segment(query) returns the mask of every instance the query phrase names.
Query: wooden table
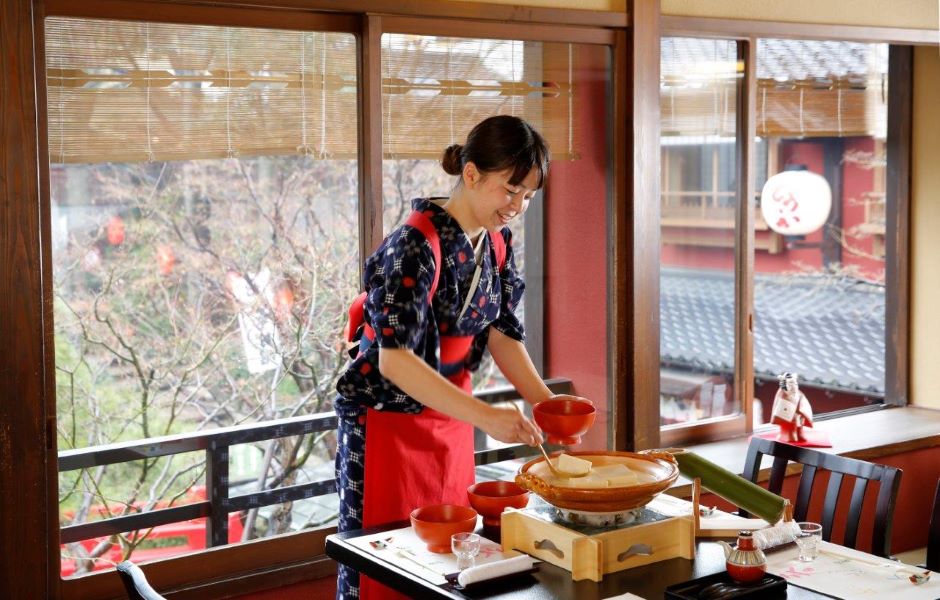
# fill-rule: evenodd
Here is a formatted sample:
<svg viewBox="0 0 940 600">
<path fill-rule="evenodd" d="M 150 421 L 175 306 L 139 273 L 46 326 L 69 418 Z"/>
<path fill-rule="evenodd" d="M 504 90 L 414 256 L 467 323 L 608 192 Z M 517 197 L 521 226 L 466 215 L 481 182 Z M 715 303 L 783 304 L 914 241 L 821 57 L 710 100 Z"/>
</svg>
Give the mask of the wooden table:
<svg viewBox="0 0 940 600">
<path fill-rule="evenodd" d="M 432 598 L 449 599 L 482 598 L 508 600 L 537 600 L 546 599 L 599 600 L 630 592 L 648 600 L 661 600 L 667 586 L 724 570 L 725 560 L 722 548 L 715 541 L 701 540 L 697 542 L 695 561 L 676 558 L 609 574 L 599 584 L 589 580 L 573 582 L 569 572 L 546 562 L 539 563 L 537 572 L 488 586 L 483 582 L 464 592 L 456 591 L 446 585 L 437 586 L 390 563 L 380 560 L 344 540 L 350 538 L 405 527 L 409 524 L 403 521 L 383 527 L 329 535 L 326 540 L 326 554 L 338 562 L 354 568 L 392 588 L 416 598 Z M 825 595 L 795 586 L 791 583 L 788 587 L 787 600 L 830 598 Z M 495 539 L 489 531 L 481 532 L 490 539 Z"/>
</svg>

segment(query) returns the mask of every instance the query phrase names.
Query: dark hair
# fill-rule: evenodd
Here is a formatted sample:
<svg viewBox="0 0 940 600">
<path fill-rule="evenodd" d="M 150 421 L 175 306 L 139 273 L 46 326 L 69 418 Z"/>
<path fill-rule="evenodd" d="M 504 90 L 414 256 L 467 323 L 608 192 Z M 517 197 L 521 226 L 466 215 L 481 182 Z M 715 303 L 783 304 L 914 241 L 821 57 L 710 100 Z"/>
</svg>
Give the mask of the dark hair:
<svg viewBox="0 0 940 600">
<path fill-rule="evenodd" d="M 518 185 L 534 167 L 538 172 L 537 188 L 541 188 L 547 175 L 550 158 L 550 152 L 543 138 L 534 128 L 521 118 L 507 115 L 498 115 L 483 120 L 471 130 L 464 145 L 454 144 L 445 149 L 441 161 L 443 169 L 450 175 L 459 175 L 467 162 L 473 162 L 482 173 L 497 172 L 512 169 L 508 184 Z"/>
</svg>

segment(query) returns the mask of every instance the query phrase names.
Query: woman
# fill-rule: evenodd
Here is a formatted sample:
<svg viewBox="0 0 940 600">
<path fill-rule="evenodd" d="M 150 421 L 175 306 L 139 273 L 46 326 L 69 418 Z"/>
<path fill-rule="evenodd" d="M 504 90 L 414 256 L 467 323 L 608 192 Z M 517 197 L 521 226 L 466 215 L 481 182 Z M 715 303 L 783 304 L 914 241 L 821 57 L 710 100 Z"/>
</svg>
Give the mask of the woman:
<svg viewBox="0 0 940 600">
<path fill-rule="evenodd" d="M 477 368 L 486 347 L 501 371 L 528 403 L 571 396 L 554 396 L 539 377 L 523 344 L 523 326 L 514 314 L 525 288 L 513 261 L 510 221 L 522 214 L 547 175 L 550 154 L 542 137 L 524 120 L 510 116 L 495 116 L 480 122 L 470 133 L 465 144 L 448 146 L 441 161 L 446 173 L 460 176 L 449 199 L 416 199 L 410 221 L 390 234 L 366 263 L 365 333 L 357 356 L 338 382 L 339 447 L 337 455 L 337 479 L 340 492 L 340 532 L 407 519 L 412 508 L 442 503 L 467 505 L 466 488 L 474 482 L 473 429 L 474 425 L 501 442 L 535 445 L 543 441 L 536 425 L 514 408 L 492 406 L 472 397 L 469 373 Z M 337 598 L 394 596 L 393 592 L 362 576 L 347 568 L 340 566 Z"/>
</svg>

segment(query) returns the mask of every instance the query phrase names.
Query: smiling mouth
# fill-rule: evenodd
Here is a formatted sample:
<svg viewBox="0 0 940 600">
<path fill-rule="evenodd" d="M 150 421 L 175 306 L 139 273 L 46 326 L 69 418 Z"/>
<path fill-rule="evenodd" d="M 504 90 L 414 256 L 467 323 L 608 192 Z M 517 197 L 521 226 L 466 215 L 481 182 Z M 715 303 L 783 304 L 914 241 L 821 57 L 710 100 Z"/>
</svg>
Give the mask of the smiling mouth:
<svg viewBox="0 0 940 600">
<path fill-rule="evenodd" d="M 501 213 L 498 212 L 497 214 L 500 219 L 505 223 L 507 223 L 511 221 L 516 215 L 514 214 L 508 215 Z"/>
</svg>

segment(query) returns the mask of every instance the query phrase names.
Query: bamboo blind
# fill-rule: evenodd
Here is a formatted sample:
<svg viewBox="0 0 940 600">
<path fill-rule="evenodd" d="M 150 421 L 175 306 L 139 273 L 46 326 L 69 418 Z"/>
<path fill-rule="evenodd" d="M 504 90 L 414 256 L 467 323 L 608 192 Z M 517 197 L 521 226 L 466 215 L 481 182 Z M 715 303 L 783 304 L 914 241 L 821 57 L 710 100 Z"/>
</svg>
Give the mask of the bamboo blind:
<svg viewBox="0 0 940 600">
<path fill-rule="evenodd" d="M 260 155 L 307 154 L 322 158 L 357 158 L 357 41 L 351 34 L 49 17 L 45 23 L 50 161 L 57 163 L 83 163 L 197 159 Z M 573 61 L 571 45 L 499 40 L 479 40 L 385 34 L 383 38 L 382 69 L 383 142 L 385 158 L 438 158 L 448 144 L 463 140 L 474 124 L 492 114 L 514 114 L 527 119 L 546 136 L 556 157 L 575 156 Z"/>
<path fill-rule="evenodd" d="M 48 92 L 50 159 L 55 162 L 89 162 L 167 160 L 298 153 L 337 157 L 355 157 L 357 149 L 356 102 L 356 41 L 348 34 L 62 18 L 46 19 L 46 53 Z"/>
<path fill-rule="evenodd" d="M 758 51 L 756 114 L 757 133 L 761 136 L 796 137 L 884 136 L 886 127 L 886 65 L 879 57 L 884 45 L 841 42 L 815 42 L 796 40 L 760 40 Z M 733 41 L 672 38 L 663 44 L 661 102 L 663 135 L 714 135 L 726 137 L 735 135 L 735 98 L 743 67 L 736 62 Z"/>
<path fill-rule="evenodd" d="M 577 157 L 577 142 L 573 116 L 577 111 L 574 78 L 579 72 L 578 53 L 572 44 L 385 34 L 382 39 L 383 101 L 383 141 L 387 158 L 439 157 L 443 148 L 453 143 L 462 143 L 472 127 L 484 118 L 498 114 L 516 115 L 529 121 L 546 137 L 555 158 Z"/>
</svg>

